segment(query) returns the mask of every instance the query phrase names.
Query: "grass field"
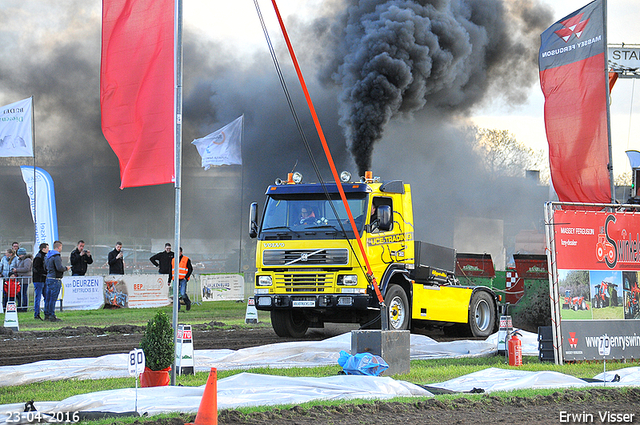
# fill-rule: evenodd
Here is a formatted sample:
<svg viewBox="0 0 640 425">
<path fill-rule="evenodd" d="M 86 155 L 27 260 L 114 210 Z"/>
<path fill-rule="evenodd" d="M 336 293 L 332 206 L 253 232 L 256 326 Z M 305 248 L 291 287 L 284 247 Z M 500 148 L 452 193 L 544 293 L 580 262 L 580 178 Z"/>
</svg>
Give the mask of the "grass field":
<svg viewBox="0 0 640 425">
<path fill-rule="evenodd" d="M 624 309 L 622 305 L 618 305 L 620 306 L 612 307 L 610 306 L 601 308 L 593 309 L 593 320 L 610 319 L 624 319 Z"/>
<path fill-rule="evenodd" d="M 523 357 L 523 366 L 519 367 L 508 366 L 503 356 L 493 356 L 480 358 L 417 360 L 411 361 L 411 369 L 409 374 L 396 376 L 393 378 L 421 385 L 427 385 L 442 382 L 491 367 L 532 371 L 553 371 L 581 378 L 591 378 L 603 371 L 603 364 L 595 362 L 588 362 L 560 365 L 540 362 L 536 357 Z M 0 387 L 0 405 L 21 402 L 30 399 L 38 401 L 57 401 L 76 395 L 106 390 L 136 387 L 133 378 L 110 378 L 97 381 L 93 380 L 69 380 L 51 381 L 8 387 Z M 341 368 L 338 364 L 334 366 L 326 366 L 311 368 L 293 368 L 287 369 L 265 368 L 250 369 L 250 373 L 298 377 L 323 377 L 337 375 Z M 200 386 L 207 382 L 208 372 L 199 372 L 194 375 L 177 376 L 176 385 L 189 386 Z M 635 365 L 637 364 L 612 361 L 607 361 L 607 372 Z M 217 373 L 219 380 L 248 370 L 222 370 Z M 531 390 L 534 395 L 539 393 Z"/>
<path fill-rule="evenodd" d="M 171 317 L 173 313 L 172 306 L 167 307 L 139 309 L 132 308 L 89 310 L 64 310 L 60 312 L 57 308 L 56 315 L 63 321 L 59 322 L 45 322 L 33 319 L 33 312 L 18 313 L 20 331 L 28 331 L 57 329 L 67 326 L 76 327 L 80 326 L 105 327 L 124 324 L 128 325 L 145 326 L 158 310 L 162 311 Z M 233 301 L 218 301 L 214 302 L 204 302 L 198 305 L 194 304 L 188 313 L 183 307 L 178 316 L 179 322 L 186 320 L 191 324 L 201 324 L 213 321 L 223 322 L 227 325 L 244 325 L 244 320 L 246 309 L 246 303 Z M 259 312 L 259 321 L 270 325 L 269 313 Z"/>
<path fill-rule="evenodd" d="M 587 304 L 588 310 L 581 310 L 575 311 L 571 309 L 560 309 L 561 319 L 572 320 L 585 320 L 592 319 L 592 314 L 591 303 L 589 302 L 585 304 Z"/>
</svg>

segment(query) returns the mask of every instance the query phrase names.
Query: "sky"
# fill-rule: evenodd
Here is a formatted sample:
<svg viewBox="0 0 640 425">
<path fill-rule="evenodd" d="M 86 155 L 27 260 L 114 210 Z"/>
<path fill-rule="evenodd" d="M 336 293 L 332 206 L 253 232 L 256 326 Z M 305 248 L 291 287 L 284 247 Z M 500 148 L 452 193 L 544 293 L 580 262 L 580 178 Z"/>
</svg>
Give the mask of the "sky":
<svg viewBox="0 0 640 425">
<path fill-rule="evenodd" d="M 202 13 L 202 2 L 186 0 L 184 5 L 185 21 L 207 34 L 213 39 L 223 41 L 230 51 L 266 51 L 266 44 L 253 2 L 246 0 L 242 1 L 226 2 L 221 11 L 219 3 L 212 14 Z M 526 103 L 514 105 L 501 99 L 488 99 L 470 112 L 469 117 L 473 123 L 481 127 L 507 130 L 513 134 L 517 140 L 536 150 L 548 151 L 544 127 L 543 113 L 544 99 L 538 81 L 528 89 Z M 629 149 L 640 149 L 640 89 L 633 79 L 619 79 L 612 93 L 611 111 L 612 149 L 615 175 L 630 171 L 629 162 L 624 152 Z M 640 44 L 640 27 L 636 24 L 640 14 L 640 4 L 635 0 L 617 0 L 608 2 L 608 44 Z M 298 1 L 294 0 L 281 0 L 277 2 L 281 13 L 289 23 L 296 20 L 307 22 L 331 2 L 319 0 Z M 587 4 L 585 0 L 539 0 L 551 9 L 554 22 Z M 281 39 L 271 1 L 260 0 L 259 4 L 274 44 Z M 296 48 L 296 39 L 291 41 Z"/>
</svg>

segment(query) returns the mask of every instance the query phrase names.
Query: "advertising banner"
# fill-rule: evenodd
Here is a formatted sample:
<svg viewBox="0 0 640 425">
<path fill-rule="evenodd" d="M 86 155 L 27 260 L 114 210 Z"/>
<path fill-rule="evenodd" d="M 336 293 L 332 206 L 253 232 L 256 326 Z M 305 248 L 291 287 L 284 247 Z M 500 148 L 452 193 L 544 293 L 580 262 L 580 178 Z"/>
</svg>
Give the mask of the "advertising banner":
<svg viewBox="0 0 640 425">
<path fill-rule="evenodd" d="M 611 201 L 611 190 L 608 166 L 610 162 L 608 148 L 609 139 L 607 90 L 608 78 L 605 61 L 606 35 L 604 26 L 606 7 L 604 0 L 596 0 L 556 22 L 541 34 L 539 57 L 540 83 L 545 99 L 544 109 L 545 127 L 549 148 L 549 157 L 551 180 L 560 202 L 595 202 L 606 203 Z"/>
<path fill-rule="evenodd" d="M 102 308 L 104 304 L 104 298 L 103 293 L 104 289 L 103 276 L 65 276 L 62 280 L 63 308 L 67 310 L 93 310 Z"/>
<path fill-rule="evenodd" d="M 200 277 L 202 296 L 202 301 L 238 300 L 244 300 L 244 279 L 243 275 L 235 274 L 217 274 L 213 275 L 203 275 Z"/>
<path fill-rule="evenodd" d="M 146 308 L 166 306 L 172 304 L 168 297 L 169 287 L 167 276 L 155 274 L 151 275 L 141 274 L 139 275 L 113 275 L 105 276 L 104 281 L 104 301 L 105 305 L 115 307 L 142 308 Z"/>
<path fill-rule="evenodd" d="M 638 322 L 625 320 L 604 320 L 602 321 L 562 321 L 561 327 L 562 331 L 564 351 L 564 359 L 569 361 L 603 359 L 603 356 L 599 353 L 598 344 L 602 336 L 608 337 L 611 349 L 607 359 L 637 359 L 640 348 L 640 336 L 638 332 Z"/>
<path fill-rule="evenodd" d="M 610 342 L 611 352 L 605 358 L 618 359 L 640 358 L 640 289 L 638 285 L 640 265 L 640 213 L 625 211 L 608 212 L 598 211 L 553 211 L 552 262 L 556 264 L 551 284 L 551 294 L 555 303 L 556 317 L 560 319 L 560 327 L 556 337 L 557 345 L 562 347 L 564 361 L 604 359 L 598 348 L 597 341 L 604 337 Z"/>
<path fill-rule="evenodd" d="M 614 213 L 598 212 L 588 213 L 584 211 L 555 211 L 554 215 L 556 246 L 558 257 L 558 269 L 589 270 L 640 270 L 640 215 L 629 213 Z"/>
<path fill-rule="evenodd" d="M 0 157 L 33 157 L 33 137 L 32 130 L 33 98 L 29 98 L 0 107 Z"/>
<path fill-rule="evenodd" d="M 58 227 L 54 183 L 49 173 L 45 170 L 38 167 L 24 166 L 20 167 L 30 201 L 30 208 L 36 231 L 35 235 L 34 252 L 37 252 L 40 243 L 47 243 L 52 247 L 54 241 L 58 239 Z"/>
</svg>

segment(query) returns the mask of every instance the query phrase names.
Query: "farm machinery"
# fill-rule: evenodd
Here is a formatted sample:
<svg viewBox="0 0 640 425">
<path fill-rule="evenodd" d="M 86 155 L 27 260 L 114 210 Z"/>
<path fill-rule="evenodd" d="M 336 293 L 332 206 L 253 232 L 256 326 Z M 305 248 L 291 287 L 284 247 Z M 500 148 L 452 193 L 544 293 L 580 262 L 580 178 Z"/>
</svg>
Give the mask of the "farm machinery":
<svg viewBox="0 0 640 425">
<path fill-rule="evenodd" d="M 618 305 L 618 298 L 617 289 L 618 285 L 609 282 L 603 281 L 598 285 L 595 285 L 595 292 L 594 296 L 592 300 L 592 308 L 602 308 L 610 306 L 614 307 Z"/>
<path fill-rule="evenodd" d="M 562 306 L 563 309 L 570 309 L 575 311 L 582 310 L 588 310 L 589 308 L 585 300 L 584 296 L 571 297 L 571 291 L 566 289 L 564 298 L 564 302 Z"/>
</svg>

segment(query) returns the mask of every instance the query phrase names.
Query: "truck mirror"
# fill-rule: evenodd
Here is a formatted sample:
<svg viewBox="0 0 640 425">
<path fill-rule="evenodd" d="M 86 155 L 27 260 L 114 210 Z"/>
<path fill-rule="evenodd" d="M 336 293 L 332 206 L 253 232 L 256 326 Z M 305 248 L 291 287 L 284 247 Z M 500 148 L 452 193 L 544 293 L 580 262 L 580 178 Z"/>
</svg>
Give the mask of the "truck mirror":
<svg viewBox="0 0 640 425">
<path fill-rule="evenodd" d="M 249 234 L 250 238 L 254 238 L 257 236 L 258 228 L 257 222 L 258 206 L 257 202 L 253 202 L 250 206 L 249 221 Z"/>
<path fill-rule="evenodd" d="M 391 207 L 388 205 L 381 205 L 377 207 L 377 212 L 378 228 L 382 231 L 390 231 L 392 224 Z"/>
</svg>

